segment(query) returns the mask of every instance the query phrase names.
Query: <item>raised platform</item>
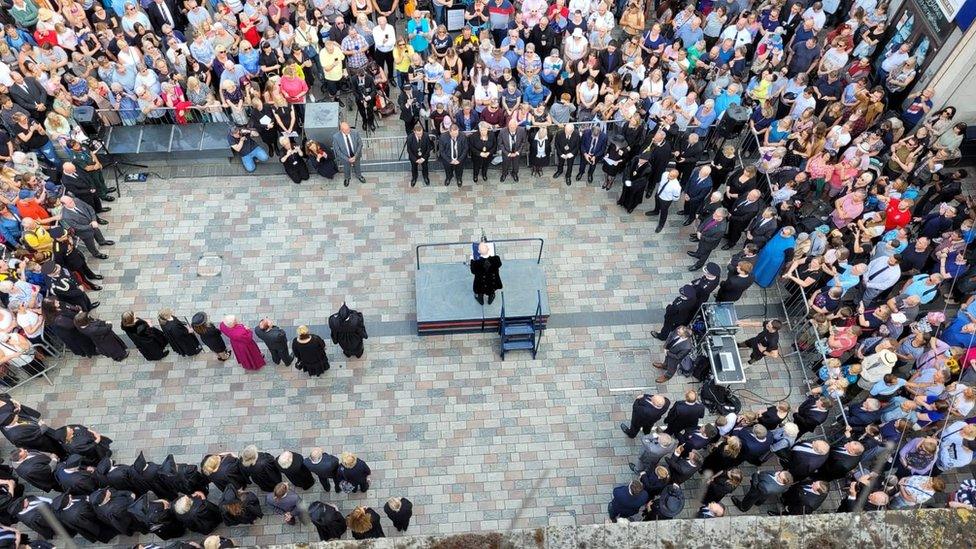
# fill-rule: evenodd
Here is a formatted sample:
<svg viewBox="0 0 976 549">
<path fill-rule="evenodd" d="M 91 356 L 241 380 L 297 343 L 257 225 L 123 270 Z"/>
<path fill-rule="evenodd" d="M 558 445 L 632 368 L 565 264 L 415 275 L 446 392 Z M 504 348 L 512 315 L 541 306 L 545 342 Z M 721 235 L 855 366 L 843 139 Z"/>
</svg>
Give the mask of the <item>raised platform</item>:
<svg viewBox="0 0 976 549">
<path fill-rule="evenodd" d="M 502 297 L 500 292 L 494 302 L 483 306 L 476 301 L 472 289 L 473 276 L 466 263 L 430 263 L 421 265 L 416 276 L 417 326 L 418 335 L 427 335 L 498 330 L 500 320 Z M 533 317 L 536 312 L 539 292 L 541 294 L 543 327 L 550 313 L 546 289 L 546 279 L 543 266 L 535 260 L 506 260 L 502 255 L 503 263 L 501 273 L 507 319 Z"/>
<path fill-rule="evenodd" d="M 227 138 L 231 125 L 224 122 L 196 123 L 182 125 L 169 124 L 155 125 L 115 126 L 107 128 L 104 140 L 107 151 L 111 154 L 121 156 L 130 161 L 170 159 L 182 159 L 191 160 L 221 158 L 229 158 L 233 156 Z"/>
</svg>

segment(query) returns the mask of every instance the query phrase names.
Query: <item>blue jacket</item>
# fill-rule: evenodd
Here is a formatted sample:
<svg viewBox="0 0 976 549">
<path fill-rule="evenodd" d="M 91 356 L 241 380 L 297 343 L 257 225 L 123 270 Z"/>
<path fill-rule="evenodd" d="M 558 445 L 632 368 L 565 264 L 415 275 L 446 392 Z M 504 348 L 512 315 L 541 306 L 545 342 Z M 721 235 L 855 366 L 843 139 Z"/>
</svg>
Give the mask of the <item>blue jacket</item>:
<svg viewBox="0 0 976 549">
<path fill-rule="evenodd" d="M 617 516 L 624 517 L 630 517 L 636 515 L 642 506 L 646 505 L 649 500 L 649 495 L 644 489 L 638 495 L 631 495 L 629 485 L 623 485 L 615 488 L 613 492 L 613 497 L 611 504 L 613 511 Z"/>
<path fill-rule="evenodd" d="M 597 136 L 595 146 L 592 154 L 596 157 L 601 157 L 606 153 L 608 140 L 606 132 L 601 131 L 601 133 Z M 591 129 L 584 132 L 580 141 L 580 154 L 589 153 L 591 145 L 593 142 L 593 130 Z"/>
<path fill-rule="evenodd" d="M 689 196 L 689 201 L 694 202 L 702 202 L 708 198 L 712 191 L 712 180 L 710 176 L 703 179 L 699 180 L 699 169 L 696 169 L 692 174 L 685 189 L 686 194 Z"/>
</svg>

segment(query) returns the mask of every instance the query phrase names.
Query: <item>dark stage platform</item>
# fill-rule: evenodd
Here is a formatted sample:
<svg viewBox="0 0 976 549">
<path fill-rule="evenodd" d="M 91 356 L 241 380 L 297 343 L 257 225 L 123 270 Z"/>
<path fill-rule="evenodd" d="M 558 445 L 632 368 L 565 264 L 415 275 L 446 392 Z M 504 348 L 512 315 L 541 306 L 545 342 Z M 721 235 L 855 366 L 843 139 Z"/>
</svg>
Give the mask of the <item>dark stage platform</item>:
<svg viewBox="0 0 976 549">
<path fill-rule="evenodd" d="M 494 302 L 483 306 L 476 301 L 472 289 L 473 276 L 466 263 L 430 263 L 421 265 L 416 276 L 417 327 L 418 335 L 425 335 L 498 330 L 501 315 L 502 297 L 500 292 Z M 501 269 L 506 319 L 510 320 L 523 319 L 534 316 L 541 296 L 541 322 L 544 327 L 550 313 L 546 290 L 546 279 L 543 267 L 537 260 L 506 259 L 502 254 L 503 265 Z"/>
</svg>

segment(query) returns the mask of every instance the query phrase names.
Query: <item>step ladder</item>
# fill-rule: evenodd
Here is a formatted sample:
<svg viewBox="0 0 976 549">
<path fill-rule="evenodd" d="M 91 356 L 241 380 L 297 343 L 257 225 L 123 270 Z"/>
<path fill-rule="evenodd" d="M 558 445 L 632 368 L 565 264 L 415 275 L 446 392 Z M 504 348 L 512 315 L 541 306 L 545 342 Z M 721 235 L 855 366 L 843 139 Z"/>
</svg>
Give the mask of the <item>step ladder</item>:
<svg viewBox="0 0 976 549">
<path fill-rule="evenodd" d="M 505 299 L 504 292 L 501 292 L 502 303 L 501 307 L 499 329 L 501 337 L 501 357 L 504 361 L 506 352 L 517 350 L 531 351 L 533 359 L 536 358 L 541 342 L 543 325 L 541 302 L 541 291 L 537 290 L 537 308 L 534 316 L 507 318 L 505 312 Z"/>
</svg>

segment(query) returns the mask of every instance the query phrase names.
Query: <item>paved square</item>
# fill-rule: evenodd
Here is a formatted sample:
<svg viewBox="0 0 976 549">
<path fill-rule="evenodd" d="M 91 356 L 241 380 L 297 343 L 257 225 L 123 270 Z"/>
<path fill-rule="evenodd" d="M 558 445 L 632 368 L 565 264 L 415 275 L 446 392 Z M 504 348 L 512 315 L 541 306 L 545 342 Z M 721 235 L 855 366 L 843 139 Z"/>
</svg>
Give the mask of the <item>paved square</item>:
<svg viewBox="0 0 976 549">
<path fill-rule="evenodd" d="M 318 379 L 272 364 L 253 374 L 207 356 L 147 363 L 135 353 L 124 363 L 71 359 L 57 372 L 54 387 L 40 381 L 17 391 L 17 398 L 39 406 L 51 424 L 84 423 L 113 437 L 116 458 L 129 463 L 141 449 L 158 462 L 169 453 L 194 464 L 207 452 L 241 449 L 251 442 L 272 453 L 321 445 L 329 452 L 354 451 L 373 467 L 372 489 L 365 495 L 326 495 L 346 513 L 360 502 L 379 508 L 390 495 L 408 496 L 416 507 L 409 533 L 424 534 L 541 526 L 574 518 L 580 524 L 602 523 L 612 488 L 631 478 L 627 463 L 635 458 L 637 444 L 621 434 L 616 424 L 627 419 L 634 393 L 610 393 L 608 367 L 615 387 L 655 386 L 649 362 L 661 358 L 660 344 L 648 336 L 682 281 L 690 280 L 687 235 L 675 218 L 659 235 L 640 210 L 630 217 L 614 204 L 618 193 L 544 179 L 446 188 L 436 174 L 433 186 L 410 188 L 404 175 L 367 174 L 367 183 L 344 188 L 336 181 L 295 185 L 281 176 L 153 180 L 141 186 L 128 185 L 110 215 L 106 236 L 119 241 L 108 260 L 92 263 L 106 277 L 98 315 L 115 323 L 127 308 L 150 320 L 164 306 L 187 318 L 200 309 L 215 317 L 234 312 L 251 327 L 265 314 L 290 330 L 303 322 L 328 339 L 324 325 L 343 300 L 364 313 L 370 336 L 363 359 L 347 361 L 336 347 L 330 347 L 331 370 Z M 538 360 L 518 351 L 500 362 L 496 333 L 418 338 L 412 332 L 416 244 L 476 240 L 483 228 L 490 238 L 542 237 L 553 317 Z M 254 526 L 219 530 L 244 545 L 306 541 L 315 536 L 311 527 L 288 527 L 271 515 Z M 801 376 L 787 377 L 780 362 L 750 367 L 748 388 L 766 398 L 800 401 Z M 222 259 L 219 276 L 198 277 L 198 260 Z M 661 389 L 674 400 L 688 384 L 678 376 Z M 694 515 L 701 478 L 685 485 L 693 490 L 684 515 Z M 753 290 L 744 301 L 756 315 L 762 296 Z M 504 256 L 532 257 L 534 250 L 502 250 Z M 317 487 L 303 496 L 309 502 L 322 496 Z M 727 251 L 713 258 L 725 265 Z M 387 535 L 396 533 L 384 519 Z"/>
</svg>

